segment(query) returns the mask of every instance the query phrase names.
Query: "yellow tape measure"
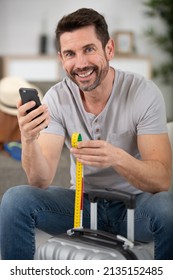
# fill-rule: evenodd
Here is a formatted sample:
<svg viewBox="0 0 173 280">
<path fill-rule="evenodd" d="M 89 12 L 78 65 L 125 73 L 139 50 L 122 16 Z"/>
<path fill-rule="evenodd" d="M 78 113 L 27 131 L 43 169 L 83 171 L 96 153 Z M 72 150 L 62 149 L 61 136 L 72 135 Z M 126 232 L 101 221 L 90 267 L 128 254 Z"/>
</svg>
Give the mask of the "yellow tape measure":
<svg viewBox="0 0 173 280">
<path fill-rule="evenodd" d="M 74 228 L 77 228 L 82 227 L 82 223 L 83 207 L 83 166 L 77 159 L 76 162 L 76 185 L 75 200 L 74 219 Z M 82 141 L 82 137 L 81 134 L 77 133 L 73 133 L 72 136 L 71 141 L 72 147 L 77 147 L 77 143 L 80 141 Z"/>
</svg>

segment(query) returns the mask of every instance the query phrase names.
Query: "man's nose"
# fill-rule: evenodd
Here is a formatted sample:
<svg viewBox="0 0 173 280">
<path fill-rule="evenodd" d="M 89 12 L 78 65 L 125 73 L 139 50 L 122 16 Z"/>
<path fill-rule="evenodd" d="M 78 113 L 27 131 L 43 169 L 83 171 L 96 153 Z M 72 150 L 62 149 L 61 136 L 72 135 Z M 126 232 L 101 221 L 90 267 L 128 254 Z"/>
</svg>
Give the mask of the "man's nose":
<svg viewBox="0 0 173 280">
<path fill-rule="evenodd" d="M 76 65 L 74 65 L 78 68 L 82 68 L 86 66 L 88 64 L 86 55 L 82 54 L 77 54 L 76 57 Z"/>
</svg>

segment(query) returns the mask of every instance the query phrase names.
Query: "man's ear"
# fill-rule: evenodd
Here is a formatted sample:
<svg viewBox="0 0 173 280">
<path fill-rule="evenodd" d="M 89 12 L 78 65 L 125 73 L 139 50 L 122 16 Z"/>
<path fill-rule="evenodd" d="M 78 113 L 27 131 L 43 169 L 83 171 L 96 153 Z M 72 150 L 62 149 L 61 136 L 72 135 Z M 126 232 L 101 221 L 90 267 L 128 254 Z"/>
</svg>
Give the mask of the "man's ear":
<svg viewBox="0 0 173 280">
<path fill-rule="evenodd" d="M 108 43 L 107 44 L 105 49 L 106 51 L 107 59 L 110 60 L 114 57 L 115 47 L 114 48 L 114 43 L 113 39 L 109 39 Z"/>
</svg>

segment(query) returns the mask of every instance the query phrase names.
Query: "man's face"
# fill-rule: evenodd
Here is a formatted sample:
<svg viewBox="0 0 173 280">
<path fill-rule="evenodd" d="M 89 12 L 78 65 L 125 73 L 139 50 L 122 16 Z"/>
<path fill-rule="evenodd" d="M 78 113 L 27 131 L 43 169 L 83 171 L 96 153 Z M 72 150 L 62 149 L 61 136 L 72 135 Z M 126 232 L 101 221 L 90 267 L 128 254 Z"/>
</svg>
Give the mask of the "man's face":
<svg viewBox="0 0 173 280">
<path fill-rule="evenodd" d="M 101 42 L 97 37 L 93 26 L 88 26 L 71 32 L 67 32 L 61 35 L 60 39 L 61 49 L 60 59 L 64 68 L 71 80 L 73 80 L 79 87 L 83 91 L 91 91 L 101 84 L 108 72 L 109 67 L 108 63 L 109 59 L 110 49 L 112 46 L 112 42 L 110 39 L 104 51 Z"/>
</svg>

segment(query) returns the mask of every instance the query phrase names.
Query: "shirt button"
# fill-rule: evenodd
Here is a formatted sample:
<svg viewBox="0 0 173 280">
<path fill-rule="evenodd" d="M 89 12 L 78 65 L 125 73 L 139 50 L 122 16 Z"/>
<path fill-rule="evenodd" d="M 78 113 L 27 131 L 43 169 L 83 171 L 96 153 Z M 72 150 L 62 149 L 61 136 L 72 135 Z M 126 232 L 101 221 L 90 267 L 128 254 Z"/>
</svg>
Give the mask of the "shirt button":
<svg viewBox="0 0 173 280">
<path fill-rule="evenodd" d="M 97 134 L 100 130 L 98 127 L 96 130 L 96 132 Z"/>
</svg>

